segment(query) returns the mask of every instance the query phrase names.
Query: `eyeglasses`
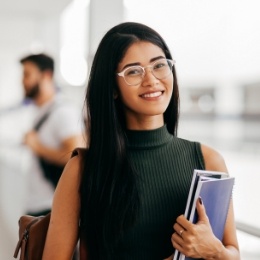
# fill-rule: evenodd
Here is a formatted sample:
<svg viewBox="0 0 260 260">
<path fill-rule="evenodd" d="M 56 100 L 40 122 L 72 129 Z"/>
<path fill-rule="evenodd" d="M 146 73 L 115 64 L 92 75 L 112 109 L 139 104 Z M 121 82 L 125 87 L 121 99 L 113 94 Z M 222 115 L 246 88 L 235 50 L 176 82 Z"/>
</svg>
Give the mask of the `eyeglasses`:
<svg viewBox="0 0 260 260">
<path fill-rule="evenodd" d="M 152 71 L 153 76 L 160 80 L 166 78 L 171 72 L 172 74 L 172 68 L 175 63 L 175 61 L 174 60 L 166 59 L 163 58 L 154 62 L 154 63 L 145 67 L 139 66 L 132 66 L 125 69 L 121 72 L 116 74 L 119 76 L 123 77 L 125 81 L 128 85 L 132 86 L 140 84 L 143 80 L 144 76 L 146 72 L 145 71 L 146 68 L 151 68 L 151 73 Z"/>
</svg>

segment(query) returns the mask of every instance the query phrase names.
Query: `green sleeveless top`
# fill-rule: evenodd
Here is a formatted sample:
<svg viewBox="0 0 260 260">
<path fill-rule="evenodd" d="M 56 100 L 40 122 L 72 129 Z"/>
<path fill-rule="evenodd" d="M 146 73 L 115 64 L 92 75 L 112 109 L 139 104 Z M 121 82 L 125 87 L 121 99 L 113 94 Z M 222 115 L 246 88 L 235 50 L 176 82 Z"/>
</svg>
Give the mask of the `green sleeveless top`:
<svg viewBox="0 0 260 260">
<path fill-rule="evenodd" d="M 127 131 L 128 147 L 133 165 L 138 174 L 140 196 L 141 198 L 141 208 L 135 225 L 128 229 L 120 241 L 118 249 L 116 250 L 114 259 L 127 260 L 161 260 L 170 256 L 174 251 L 171 241 L 171 236 L 173 232 L 173 225 L 177 217 L 184 213 L 193 171 L 195 169 L 204 169 L 204 162 L 201 150 L 200 144 L 175 137 L 168 132 L 166 126 L 164 126 L 158 129 L 145 131 Z"/>
</svg>

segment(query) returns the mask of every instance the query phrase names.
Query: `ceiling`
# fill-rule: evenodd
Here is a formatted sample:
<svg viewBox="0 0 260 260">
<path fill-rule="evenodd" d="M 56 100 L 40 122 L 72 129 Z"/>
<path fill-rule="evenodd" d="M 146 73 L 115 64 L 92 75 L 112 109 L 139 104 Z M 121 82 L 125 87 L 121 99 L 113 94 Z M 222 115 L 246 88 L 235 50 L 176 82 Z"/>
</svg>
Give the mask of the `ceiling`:
<svg viewBox="0 0 260 260">
<path fill-rule="evenodd" d="M 28 15 L 43 14 L 41 15 L 53 14 L 59 12 L 68 5 L 71 1 L 72 0 L 17 0 L 0 0 L 0 15 L 10 16 L 17 15 Z"/>
</svg>

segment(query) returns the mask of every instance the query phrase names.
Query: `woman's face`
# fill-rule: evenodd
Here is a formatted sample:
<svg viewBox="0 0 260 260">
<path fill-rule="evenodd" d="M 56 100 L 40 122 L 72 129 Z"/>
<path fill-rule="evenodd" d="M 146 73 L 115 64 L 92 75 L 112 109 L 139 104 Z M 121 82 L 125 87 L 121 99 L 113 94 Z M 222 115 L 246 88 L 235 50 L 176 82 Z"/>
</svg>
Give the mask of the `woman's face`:
<svg viewBox="0 0 260 260">
<path fill-rule="evenodd" d="M 173 75 L 171 72 L 166 78 L 158 79 L 151 73 L 151 68 L 146 68 L 144 77 L 142 82 L 137 85 L 128 85 L 125 81 L 123 77 L 117 76 L 117 80 L 119 92 L 116 98 L 120 98 L 124 106 L 127 124 L 127 127 L 131 129 L 137 129 L 144 126 L 144 124 L 151 123 L 154 127 L 163 125 L 163 114 L 168 106 L 173 92 Z M 161 48 L 149 42 L 141 41 L 131 45 L 127 51 L 124 57 L 118 65 L 117 70 L 118 73 L 122 71 L 129 66 L 138 65 L 145 67 L 152 64 L 157 60 L 165 58 L 165 55 Z"/>
</svg>

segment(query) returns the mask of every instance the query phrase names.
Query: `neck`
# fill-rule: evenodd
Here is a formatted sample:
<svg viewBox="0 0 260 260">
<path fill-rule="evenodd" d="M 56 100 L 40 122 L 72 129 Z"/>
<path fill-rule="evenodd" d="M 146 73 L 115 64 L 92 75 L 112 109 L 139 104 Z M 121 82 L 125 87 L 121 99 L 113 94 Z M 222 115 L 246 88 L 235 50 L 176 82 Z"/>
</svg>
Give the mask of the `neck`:
<svg viewBox="0 0 260 260">
<path fill-rule="evenodd" d="M 156 129 L 163 126 L 164 125 L 164 121 L 163 116 L 161 113 L 160 115 L 148 116 L 142 116 L 129 118 L 128 116 L 127 123 L 127 129 L 132 130 L 149 130 Z"/>
<path fill-rule="evenodd" d="M 54 99 L 55 95 L 55 88 L 53 84 L 51 83 L 49 84 L 47 84 L 41 88 L 41 92 L 39 94 L 34 100 L 34 101 L 37 106 L 41 106 L 49 102 Z"/>
</svg>

